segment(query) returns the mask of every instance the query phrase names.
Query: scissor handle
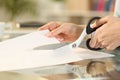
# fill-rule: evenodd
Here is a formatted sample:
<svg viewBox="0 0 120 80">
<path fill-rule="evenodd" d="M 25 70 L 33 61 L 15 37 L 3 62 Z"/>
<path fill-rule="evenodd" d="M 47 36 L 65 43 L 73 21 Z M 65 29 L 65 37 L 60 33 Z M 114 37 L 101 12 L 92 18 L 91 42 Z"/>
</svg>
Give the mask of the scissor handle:
<svg viewBox="0 0 120 80">
<path fill-rule="evenodd" d="M 103 48 L 91 48 L 89 44 L 91 39 L 90 38 L 86 41 L 86 45 L 88 49 L 98 51 L 96 50 L 101 50 Z"/>
<path fill-rule="evenodd" d="M 87 34 L 91 34 L 93 32 L 97 30 L 95 29 L 97 29 L 101 26 L 103 25 L 101 25 L 95 28 L 91 28 L 90 26 L 92 22 L 101 18 L 102 17 L 94 17 L 90 19 L 86 27 L 86 32 Z M 91 39 L 89 39 L 86 41 L 86 45 L 88 49 L 93 50 L 101 50 L 101 48 L 91 48 L 89 44 Z"/>
<path fill-rule="evenodd" d="M 90 19 L 86 27 L 86 32 L 87 34 L 91 34 L 93 32 L 98 28 L 101 26 L 101 25 L 95 28 L 91 28 L 90 26 L 92 22 L 101 18 L 102 17 L 94 17 Z"/>
</svg>

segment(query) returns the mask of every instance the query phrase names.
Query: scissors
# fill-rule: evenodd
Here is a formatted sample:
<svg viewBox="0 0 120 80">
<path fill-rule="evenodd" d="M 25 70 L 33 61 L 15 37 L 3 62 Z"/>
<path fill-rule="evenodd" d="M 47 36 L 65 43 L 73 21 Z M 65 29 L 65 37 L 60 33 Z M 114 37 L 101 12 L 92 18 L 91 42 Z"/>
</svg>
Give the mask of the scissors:
<svg viewBox="0 0 120 80">
<path fill-rule="evenodd" d="M 74 42 L 70 44 L 69 45 L 70 48 L 75 48 L 79 47 L 79 46 L 82 42 L 85 36 L 91 34 L 92 37 L 92 34 L 95 30 L 96 32 L 96 28 L 97 29 L 101 26 L 103 25 L 101 25 L 95 28 L 91 28 L 90 25 L 96 20 L 100 19 L 102 17 L 94 17 L 89 20 L 87 26 L 86 24 L 86 29 L 85 27 L 82 33 L 78 39 Z M 51 44 L 47 45 L 39 46 L 33 49 L 36 49 L 34 50 L 43 49 L 41 50 L 46 49 L 44 50 L 49 49 L 56 49 L 61 47 L 65 48 L 63 46 L 67 45 L 63 43 L 61 46 L 61 43 L 57 43 L 59 44 L 53 44 L 49 45 Z M 89 44 L 89 43 L 91 39 L 90 37 L 86 42 L 86 45 L 88 49 L 93 50 L 101 50 L 101 48 L 91 48 Z M 51 48 L 51 46 L 52 46 L 52 47 Z"/>
<path fill-rule="evenodd" d="M 85 27 L 82 33 L 78 39 L 74 42 L 69 45 L 73 48 L 79 47 L 79 46 L 82 42 L 85 36 L 91 34 L 91 38 L 87 39 L 86 44 L 87 48 L 91 50 L 101 50 L 101 48 L 94 48 L 90 47 L 90 45 L 89 44 L 92 37 L 93 32 L 97 30 L 95 29 L 97 29 L 101 26 L 103 25 L 101 25 L 95 28 L 92 28 L 90 27 L 92 23 L 96 20 L 100 19 L 102 17 L 94 17 L 89 20 L 87 26 L 86 24 L 86 29 Z"/>
</svg>

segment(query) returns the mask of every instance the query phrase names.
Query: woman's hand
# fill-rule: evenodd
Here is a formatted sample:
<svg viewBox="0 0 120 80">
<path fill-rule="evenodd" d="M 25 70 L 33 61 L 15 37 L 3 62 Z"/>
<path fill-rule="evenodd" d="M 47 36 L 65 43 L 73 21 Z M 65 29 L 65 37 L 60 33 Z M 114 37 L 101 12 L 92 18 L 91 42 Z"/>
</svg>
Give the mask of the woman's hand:
<svg viewBox="0 0 120 80">
<path fill-rule="evenodd" d="M 99 25 L 103 24 L 101 27 L 96 30 L 94 35 L 90 42 L 90 46 L 93 48 L 104 48 L 109 51 L 109 50 L 113 50 L 119 46 L 120 46 L 120 18 L 118 18 L 111 16 L 106 16 L 108 17 L 104 17 L 96 21 L 92 26 L 92 28 L 98 27 Z"/>
<path fill-rule="evenodd" d="M 46 36 L 51 37 L 55 37 L 61 42 L 72 42 L 76 40 L 80 35 L 84 27 L 84 25 L 77 25 L 72 23 L 68 23 L 56 22 L 51 22 L 39 28 L 39 30 L 44 30 L 48 29 L 50 32 L 46 34 Z"/>
</svg>

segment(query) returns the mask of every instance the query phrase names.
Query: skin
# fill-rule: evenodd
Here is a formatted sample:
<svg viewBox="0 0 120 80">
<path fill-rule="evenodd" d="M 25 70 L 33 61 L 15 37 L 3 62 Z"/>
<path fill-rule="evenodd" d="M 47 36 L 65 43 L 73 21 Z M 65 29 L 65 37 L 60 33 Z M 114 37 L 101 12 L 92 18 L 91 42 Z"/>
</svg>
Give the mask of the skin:
<svg viewBox="0 0 120 80">
<path fill-rule="evenodd" d="M 101 27 L 96 30 L 93 37 L 90 42 L 90 46 L 93 48 L 103 48 L 107 50 L 108 51 L 109 51 L 113 50 L 119 46 L 120 46 L 120 18 L 118 18 L 111 16 L 106 16 L 108 17 L 104 17 L 99 20 L 97 20 L 94 24 L 93 22 L 92 28 L 98 27 L 99 25 L 103 24 Z"/>
<path fill-rule="evenodd" d="M 48 29 L 50 32 L 45 35 L 48 37 L 55 37 L 61 42 L 72 42 L 76 40 L 80 35 L 83 30 L 84 26 L 85 25 L 77 25 L 72 23 L 68 23 L 56 22 L 49 22 L 49 23 L 39 28 L 38 30 L 44 30 Z"/>
<path fill-rule="evenodd" d="M 93 28 L 97 27 L 102 24 L 102 26 L 95 31 L 94 35 L 91 40 L 90 42 L 90 46 L 93 48 L 103 48 L 108 51 L 109 51 L 113 50 L 119 46 L 120 46 L 120 18 L 118 18 L 111 16 L 107 16 L 105 17 L 104 17 L 94 22 L 91 27 Z M 46 34 L 46 36 L 51 37 L 55 37 L 61 42 L 72 42 L 76 40 L 80 35 L 82 31 L 85 26 L 83 25 L 79 25 L 71 23 L 54 22 L 53 22 L 49 22 L 49 23 L 39 28 L 38 30 L 44 30 L 48 29 L 50 32 Z"/>
</svg>

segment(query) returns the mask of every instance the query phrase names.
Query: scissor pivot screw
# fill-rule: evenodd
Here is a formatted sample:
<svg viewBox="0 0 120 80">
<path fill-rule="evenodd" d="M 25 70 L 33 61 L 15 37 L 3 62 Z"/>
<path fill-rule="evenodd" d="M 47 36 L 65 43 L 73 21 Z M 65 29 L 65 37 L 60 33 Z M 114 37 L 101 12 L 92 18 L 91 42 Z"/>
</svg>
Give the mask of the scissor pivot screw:
<svg viewBox="0 0 120 80">
<path fill-rule="evenodd" d="M 75 42 L 72 46 L 74 49 L 76 46 Z"/>
</svg>

